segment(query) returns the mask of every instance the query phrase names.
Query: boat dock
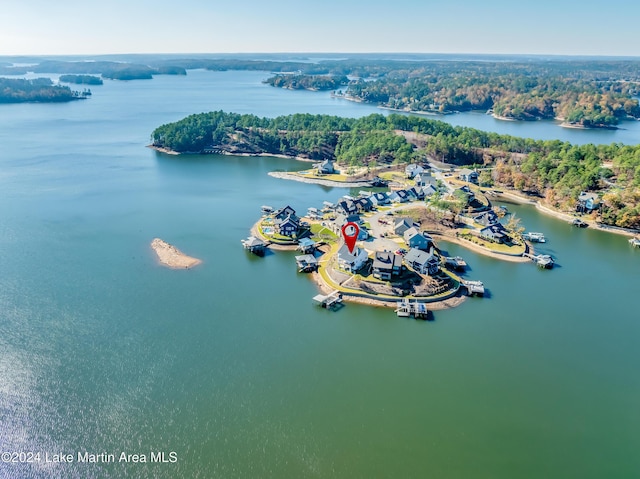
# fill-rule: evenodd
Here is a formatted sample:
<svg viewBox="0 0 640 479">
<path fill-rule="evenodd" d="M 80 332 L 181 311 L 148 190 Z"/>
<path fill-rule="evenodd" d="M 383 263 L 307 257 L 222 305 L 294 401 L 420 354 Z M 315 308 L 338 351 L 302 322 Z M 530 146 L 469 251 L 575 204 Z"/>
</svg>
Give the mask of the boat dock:
<svg viewBox="0 0 640 479">
<path fill-rule="evenodd" d="M 551 269 L 554 265 L 555 261 L 550 255 L 535 255 L 528 253 L 524 253 L 523 256 L 528 258 L 535 262 L 539 267 L 547 269 Z"/>
<path fill-rule="evenodd" d="M 421 303 L 416 301 L 412 302 L 406 299 L 397 302 L 397 307 L 395 311 L 398 317 L 408 317 L 412 316 L 416 319 L 427 319 L 428 313 L 427 307 L 425 303 Z"/>
<path fill-rule="evenodd" d="M 544 234 L 539 232 L 527 232 L 522 235 L 522 238 L 529 241 L 539 243 L 545 243 L 546 241 Z"/>
<path fill-rule="evenodd" d="M 253 253 L 259 256 L 263 256 L 267 245 L 265 242 L 253 236 L 249 236 L 247 239 L 241 240 L 243 247 Z"/>
<path fill-rule="evenodd" d="M 445 266 L 459 271 L 463 270 L 466 268 L 467 264 L 464 260 L 464 259 L 458 256 L 454 256 L 456 257 L 445 257 Z"/>
<path fill-rule="evenodd" d="M 571 223 L 573 226 L 581 228 L 585 228 L 588 227 L 588 223 L 585 222 L 577 218 L 573 220 L 572 219 Z"/>
<path fill-rule="evenodd" d="M 332 309 L 336 308 L 343 303 L 342 294 L 337 290 L 327 295 L 322 295 L 320 294 L 313 297 L 313 300 L 318 303 L 322 307 L 328 309 Z"/>
<path fill-rule="evenodd" d="M 640 238 L 631 238 L 630 240 L 629 238 L 629 242 L 633 247 L 637 247 L 640 248 Z"/>
<path fill-rule="evenodd" d="M 462 281 L 462 285 L 466 288 L 469 296 L 476 295 L 483 296 L 485 292 L 484 284 L 480 281 Z"/>
<path fill-rule="evenodd" d="M 318 270 L 318 261 L 316 257 L 311 254 L 306 254 L 304 255 L 295 256 L 295 258 L 299 272 L 312 272 Z"/>
</svg>

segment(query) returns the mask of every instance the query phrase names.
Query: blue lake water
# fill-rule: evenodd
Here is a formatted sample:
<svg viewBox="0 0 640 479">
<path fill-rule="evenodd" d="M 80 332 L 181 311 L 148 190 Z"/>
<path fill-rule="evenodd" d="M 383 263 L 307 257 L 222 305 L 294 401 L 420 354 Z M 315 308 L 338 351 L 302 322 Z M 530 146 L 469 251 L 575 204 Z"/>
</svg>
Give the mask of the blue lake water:
<svg viewBox="0 0 640 479">
<path fill-rule="evenodd" d="M 316 285 L 296 271 L 292 253 L 278 252 L 259 259 L 246 253 L 239 244 L 265 204 L 306 209 L 351 191 L 274 179 L 268 171 L 301 169 L 307 165 L 286 159 L 162 155 L 145 147 L 154 127 L 199 111 L 222 110 L 269 116 L 299 112 L 359 116 L 381 111 L 374 107 L 331 98 L 329 94 L 280 90 L 261 84 L 266 73 L 190 71 L 187 77 L 160 76 L 150 81 L 112 82 L 94 88 L 91 100 L 64 104 L 0 104 L 0 451 L 82 452 L 143 454 L 176 451 L 177 463 L 0 464 L 0 477 L 157 478 L 194 477 L 263 477 L 620 478 L 640 476 L 640 367 L 638 305 L 640 252 L 631 248 L 624 237 L 576 228 L 524 206 L 508 205 L 531 231 L 543 231 L 549 241 L 538 249 L 557 257 L 557 268 L 543 272 L 531 264 L 504 263 L 448 244 L 449 253 L 462 255 L 471 266 L 467 277 L 484 281 L 490 297 L 468 300 L 456 309 L 435 312 L 433 322 L 398 319 L 391 311 L 350 304 L 335 314 L 313 306 Z M 443 116 L 444 121 L 519 135 L 581 142 L 640 142 L 638 121 L 618 131 L 567 131 L 547 122 L 523 123 L 501 122 L 480 113 Z M 204 262 L 192 271 L 173 271 L 158 266 L 148 243 L 158 236 Z"/>
</svg>

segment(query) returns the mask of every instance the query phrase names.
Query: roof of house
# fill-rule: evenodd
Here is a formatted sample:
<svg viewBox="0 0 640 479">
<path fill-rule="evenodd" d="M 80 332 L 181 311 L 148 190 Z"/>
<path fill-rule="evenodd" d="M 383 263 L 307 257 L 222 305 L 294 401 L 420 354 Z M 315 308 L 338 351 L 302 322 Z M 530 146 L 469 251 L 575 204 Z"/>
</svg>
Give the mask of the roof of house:
<svg viewBox="0 0 640 479">
<path fill-rule="evenodd" d="M 424 264 L 434 259 L 437 260 L 433 254 L 420 250 L 416 248 L 412 248 L 404 255 L 404 260 L 408 263 L 413 263 Z"/>
<path fill-rule="evenodd" d="M 338 259 L 349 263 L 353 263 L 361 254 L 362 250 L 356 246 L 353 251 L 353 253 L 350 252 L 346 244 L 343 244 L 339 249 L 337 253 Z"/>
<path fill-rule="evenodd" d="M 405 231 L 403 235 L 406 242 L 410 241 L 413 237 L 417 236 L 421 238 L 421 239 L 425 239 L 414 226 Z"/>
<path fill-rule="evenodd" d="M 598 193 L 581 192 L 578 198 L 581 201 L 586 201 L 591 200 L 596 203 L 599 199 Z"/>
<path fill-rule="evenodd" d="M 496 237 L 504 237 L 508 236 L 508 233 L 504 227 L 501 223 L 498 223 L 487 226 L 480 231 L 483 235 L 487 236 Z"/>
<path fill-rule="evenodd" d="M 386 270 L 396 268 L 400 268 L 402 264 L 402 256 L 392 252 L 384 251 L 379 251 L 375 253 L 373 264 L 373 269 L 379 269 Z"/>
</svg>

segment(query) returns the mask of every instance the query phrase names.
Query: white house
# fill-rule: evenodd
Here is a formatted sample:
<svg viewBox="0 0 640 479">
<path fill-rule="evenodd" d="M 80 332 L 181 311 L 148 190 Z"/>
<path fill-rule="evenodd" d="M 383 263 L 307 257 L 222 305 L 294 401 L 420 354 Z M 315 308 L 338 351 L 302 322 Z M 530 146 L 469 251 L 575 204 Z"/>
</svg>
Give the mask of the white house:
<svg viewBox="0 0 640 479">
<path fill-rule="evenodd" d="M 351 273 L 355 273 L 357 271 L 365 264 L 368 259 L 368 255 L 365 249 L 355 246 L 353 253 L 350 253 L 348 248 L 345 243 L 338 251 L 337 256 L 338 266 L 342 269 Z"/>
</svg>

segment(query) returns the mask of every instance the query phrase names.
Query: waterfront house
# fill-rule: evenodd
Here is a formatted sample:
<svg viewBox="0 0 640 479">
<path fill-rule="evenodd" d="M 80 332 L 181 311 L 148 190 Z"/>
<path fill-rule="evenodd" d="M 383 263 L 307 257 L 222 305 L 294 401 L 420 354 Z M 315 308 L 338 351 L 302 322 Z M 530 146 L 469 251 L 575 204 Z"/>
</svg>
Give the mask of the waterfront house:
<svg viewBox="0 0 640 479">
<path fill-rule="evenodd" d="M 394 202 L 395 203 L 401 203 L 408 202 L 410 198 L 409 199 L 409 195 L 407 191 L 403 189 L 399 190 L 397 190 L 390 193 L 389 197 L 390 201 Z"/>
<path fill-rule="evenodd" d="M 275 211 L 276 212 L 272 215 L 274 216 L 274 220 L 283 220 L 289 216 L 292 216 L 297 218 L 296 213 L 294 209 L 288 205 L 286 206 Z"/>
<path fill-rule="evenodd" d="M 370 198 L 370 199 L 374 205 L 379 206 L 386 205 L 390 203 L 390 200 L 388 194 L 384 192 L 377 192 L 379 193 L 374 193 Z"/>
<path fill-rule="evenodd" d="M 422 166 L 415 164 L 411 164 L 405 167 L 405 173 L 406 177 L 411 179 L 415 177 L 418 174 L 422 174 L 425 170 Z"/>
<path fill-rule="evenodd" d="M 321 162 L 317 164 L 316 163 L 317 170 L 319 174 L 332 174 L 336 173 L 333 160 L 327 159 L 326 159 Z"/>
<path fill-rule="evenodd" d="M 458 178 L 463 181 L 476 184 L 478 183 L 478 173 L 475 171 L 470 169 L 464 168 L 466 169 L 461 169 L 458 174 Z"/>
<path fill-rule="evenodd" d="M 430 246 L 429 240 L 418 231 L 415 227 L 411 227 L 405 231 L 403 235 L 405 242 L 409 248 L 415 248 L 423 250 L 428 250 Z"/>
<path fill-rule="evenodd" d="M 356 214 L 358 212 L 358 208 L 355 202 L 351 199 L 347 199 L 345 200 L 341 200 L 338 204 L 336 210 L 337 211 L 346 215 Z"/>
<path fill-rule="evenodd" d="M 338 266 L 347 272 L 354 273 L 360 269 L 365 264 L 368 259 L 368 255 L 365 249 L 356 246 L 352 254 L 346 245 L 347 244 L 343 244 L 338 251 L 337 258 Z"/>
<path fill-rule="evenodd" d="M 372 210 L 374 206 L 371 200 L 367 197 L 361 197 L 357 199 L 354 202 L 358 210 L 362 212 L 367 212 Z"/>
<path fill-rule="evenodd" d="M 336 235 L 340 236 L 342 227 L 347 223 L 351 222 L 356 223 L 360 226 L 360 231 L 366 231 L 362 226 L 362 221 L 361 216 L 357 214 L 347 215 L 339 213 L 332 222 L 330 227 Z M 368 233 L 367 233 L 362 239 L 366 239 L 368 237 Z M 361 234 L 359 235 L 358 239 L 361 239 Z"/>
<path fill-rule="evenodd" d="M 600 201 L 598 196 L 596 193 L 580 192 L 578 199 L 577 211 L 582 212 L 590 212 L 596 209 L 600 206 Z"/>
<path fill-rule="evenodd" d="M 416 226 L 413 220 L 409 218 L 398 218 L 395 222 L 393 227 L 395 235 L 402 236 L 409 229 Z"/>
<path fill-rule="evenodd" d="M 297 235 L 300 225 L 299 219 L 293 214 L 283 219 L 275 219 L 274 222 L 275 231 L 282 236 L 293 237 Z"/>
<path fill-rule="evenodd" d="M 432 276 L 438 273 L 439 269 L 439 261 L 436 255 L 432 252 L 426 252 L 413 247 L 404 257 L 404 261 L 409 268 L 420 274 L 427 274 Z"/>
<path fill-rule="evenodd" d="M 402 265 L 402 257 L 401 255 L 386 251 L 377 251 L 375 254 L 372 266 L 373 277 L 387 281 L 400 274 Z"/>
<path fill-rule="evenodd" d="M 499 218 L 495 212 L 491 210 L 488 210 L 478 215 L 473 218 L 475 222 L 484 226 L 487 226 L 495 224 L 499 222 Z"/>
<path fill-rule="evenodd" d="M 497 223 L 487 226 L 480 230 L 480 236 L 490 241 L 498 243 L 507 243 L 510 239 L 507 231 L 501 223 Z"/>
</svg>

